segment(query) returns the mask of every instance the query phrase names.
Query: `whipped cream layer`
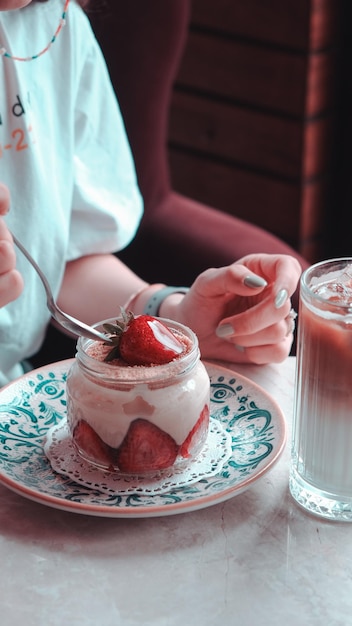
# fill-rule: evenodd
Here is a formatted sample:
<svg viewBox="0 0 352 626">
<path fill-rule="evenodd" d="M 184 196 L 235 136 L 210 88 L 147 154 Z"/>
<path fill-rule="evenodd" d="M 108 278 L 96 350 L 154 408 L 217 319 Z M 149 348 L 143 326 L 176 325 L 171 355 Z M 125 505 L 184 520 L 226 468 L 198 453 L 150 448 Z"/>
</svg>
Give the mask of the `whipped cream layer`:
<svg viewBox="0 0 352 626">
<path fill-rule="evenodd" d="M 79 421 L 83 419 L 92 427 L 105 443 L 115 448 L 119 447 L 128 431 L 130 425 L 135 419 L 142 418 L 151 422 L 170 435 L 178 445 L 182 444 L 197 421 L 205 405 L 209 405 L 209 377 L 203 364 L 200 361 L 192 371 L 182 376 L 174 378 L 172 383 L 167 379 L 165 383 L 151 384 L 139 382 L 126 386 L 103 386 L 83 375 L 78 370 L 71 372 L 67 391 L 68 413 L 68 420 L 72 431 Z"/>
</svg>

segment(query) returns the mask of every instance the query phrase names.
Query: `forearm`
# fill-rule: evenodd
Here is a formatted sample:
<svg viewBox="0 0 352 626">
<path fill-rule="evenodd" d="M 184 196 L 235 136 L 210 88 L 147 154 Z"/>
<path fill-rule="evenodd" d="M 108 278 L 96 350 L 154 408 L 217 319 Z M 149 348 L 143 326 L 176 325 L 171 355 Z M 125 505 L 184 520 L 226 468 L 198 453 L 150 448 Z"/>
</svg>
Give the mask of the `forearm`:
<svg viewBox="0 0 352 626">
<path fill-rule="evenodd" d="M 164 285 L 158 284 L 150 285 L 135 274 L 114 255 L 92 255 L 68 262 L 58 300 L 59 306 L 66 312 L 89 324 L 120 314 L 120 307 L 129 302 L 129 307 L 137 314 L 142 313 L 144 306 L 153 293 Z"/>
</svg>

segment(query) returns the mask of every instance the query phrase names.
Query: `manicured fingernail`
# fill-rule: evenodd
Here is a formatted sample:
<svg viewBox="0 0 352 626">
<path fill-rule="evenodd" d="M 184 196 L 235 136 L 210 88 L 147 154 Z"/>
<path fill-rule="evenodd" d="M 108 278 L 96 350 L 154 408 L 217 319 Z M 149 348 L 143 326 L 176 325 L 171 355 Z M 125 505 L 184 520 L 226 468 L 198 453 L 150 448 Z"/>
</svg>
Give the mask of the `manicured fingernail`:
<svg viewBox="0 0 352 626">
<path fill-rule="evenodd" d="M 246 351 L 245 350 L 245 347 L 240 345 L 234 344 L 234 348 L 235 347 L 237 351 L 242 352 Z"/>
<path fill-rule="evenodd" d="M 267 286 L 267 281 L 263 278 L 259 276 L 255 275 L 249 275 L 245 277 L 244 281 L 243 281 L 246 286 L 254 288 L 264 287 Z"/>
<path fill-rule="evenodd" d="M 216 335 L 221 338 L 225 338 L 230 336 L 234 334 L 234 330 L 232 326 L 229 324 L 224 324 L 219 326 L 218 326 L 216 330 Z"/>
<path fill-rule="evenodd" d="M 7 194 L 3 185 L 1 183 L 0 186 L 0 201 L 3 202 L 7 199 Z M 9 206 L 6 207 L 7 211 L 6 212 L 10 211 L 9 210 Z"/>
<path fill-rule="evenodd" d="M 275 306 L 276 308 L 280 308 L 284 305 L 288 298 L 288 293 L 286 289 L 281 289 L 277 294 L 275 300 Z"/>
</svg>

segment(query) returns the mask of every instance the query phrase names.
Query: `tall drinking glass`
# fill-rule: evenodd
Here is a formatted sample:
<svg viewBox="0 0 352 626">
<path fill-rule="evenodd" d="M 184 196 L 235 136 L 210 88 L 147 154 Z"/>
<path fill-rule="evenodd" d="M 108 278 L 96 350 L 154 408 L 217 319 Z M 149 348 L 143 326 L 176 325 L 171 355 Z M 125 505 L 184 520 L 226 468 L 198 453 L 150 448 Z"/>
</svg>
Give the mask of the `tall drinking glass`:
<svg viewBox="0 0 352 626">
<path fill-rule="evenodd" d="M 299 323 L 298 332 L 291 473 L 290 471 L 290 491 L 295 500 L 308 511 L 326 518 L 343 521 L 352 521 L 352 257 L 324 261 L 311 266 L 302 275 L 300 283 Z"/>
</svg>

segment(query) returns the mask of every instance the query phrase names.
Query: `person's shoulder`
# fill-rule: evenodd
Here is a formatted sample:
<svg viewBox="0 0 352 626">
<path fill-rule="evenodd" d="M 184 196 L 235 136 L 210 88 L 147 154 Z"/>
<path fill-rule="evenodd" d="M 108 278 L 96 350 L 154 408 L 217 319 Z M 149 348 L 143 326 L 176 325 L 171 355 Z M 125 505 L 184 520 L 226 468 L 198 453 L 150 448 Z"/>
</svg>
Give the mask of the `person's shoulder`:
<svg viewBox="0 0 352 626">
<path fill-rule="evenodd" d="M 90 22 L 87 12 L 83 9 L 79 3 L 74 0 L 71 0 L 67 12 L 66 18 L 66 22 L 68 25 L 71 21 L 76 27 L 77 25 L 91 29 Z"/>
<path fill-rule="evenodd" d="M 71 0 L 67 13 L 65 29 L 70 37 L 75 40 L 75 44 L 81 51 L 86 50 L 97 44 L 96 39 L 88 15 L 84 10 L 75 0 Z"/>
<path fill-rule="evenodd" d="M 96 54 L 97 42 L 87 14 L 83 9 L 75 0 L 71 0 L 65 18 L 65 25 L 61 32 L 59 37 L 61 46 L 60 51 L 61 57 L 66 56 L 66 62 L 69 62 L 72 71 L 79 71 L 84 65 L 87 59 L 95 58 Z M 61 3 L 61 13 L 62 11 L 62 1 Z"/>
</svg>

